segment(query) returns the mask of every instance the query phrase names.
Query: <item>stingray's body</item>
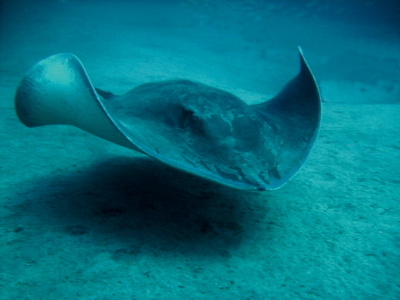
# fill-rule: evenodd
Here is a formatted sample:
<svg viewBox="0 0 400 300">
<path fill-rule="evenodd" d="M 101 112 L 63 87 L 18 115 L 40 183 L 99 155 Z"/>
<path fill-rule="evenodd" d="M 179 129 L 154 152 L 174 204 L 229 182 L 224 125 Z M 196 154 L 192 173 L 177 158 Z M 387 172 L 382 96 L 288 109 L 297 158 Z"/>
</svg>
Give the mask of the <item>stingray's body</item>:
<svg viewBox="0 0 400 300">
<path fill-rule="evenodd" d="M 143 84 L 120 96 L 94 88 L 80 61 L 71 54 L 57 54 L 39 62 L 27 72 L 18 88 L 15 99 L 16 110 L 21 122 L 30 127 L 53 124 L 67 124 L 75 126 L 107 140 L 143 153 L 155 158 L 173 167 L 228 186 L 243 189 L 272 190 L 280 187 L 288 181 L 303 165 L 314 143 L 320 126 L 321 112 L 320 95 L 314 78 L 300 50 L 300 73 L 287 84 L 279 94 L 270 100 L 256 105 L 248 105 L 235 96 L 225 91 L 187 80 L 175 80 Z"/>
</svg>

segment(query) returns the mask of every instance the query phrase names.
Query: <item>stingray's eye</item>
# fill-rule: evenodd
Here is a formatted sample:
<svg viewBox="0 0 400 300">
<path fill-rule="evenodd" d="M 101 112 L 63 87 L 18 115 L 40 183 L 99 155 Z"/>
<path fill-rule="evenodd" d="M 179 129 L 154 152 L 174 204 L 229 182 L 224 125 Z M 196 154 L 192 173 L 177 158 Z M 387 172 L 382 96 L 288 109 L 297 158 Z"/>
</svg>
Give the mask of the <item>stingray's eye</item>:
<svg viewBox="0 0 400 300">
<path fill-rule="evenodd" d="M 188 128 L 192 123 L 194 118 L 198 118 L 195 116 L 194 117 L 194 112 L 190 110 L 186 109 L 182 109 L 179 124 L 178 123 L 179 128 L 184 129 Z"/>
</svg>

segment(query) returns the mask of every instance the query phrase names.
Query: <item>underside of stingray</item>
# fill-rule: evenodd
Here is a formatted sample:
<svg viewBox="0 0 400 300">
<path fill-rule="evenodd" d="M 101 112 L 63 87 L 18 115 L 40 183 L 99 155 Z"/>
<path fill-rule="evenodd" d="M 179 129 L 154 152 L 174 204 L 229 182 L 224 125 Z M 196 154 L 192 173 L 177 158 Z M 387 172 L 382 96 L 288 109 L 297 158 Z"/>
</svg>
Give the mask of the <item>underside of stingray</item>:
<svg viewBox="0 0 400 300">
<path fill-rule="evenodd" d="M 54 124 L 66 124 L 74 126 L 112 142 L 148 155 L 174 168 L 232 187 L 242 189 L 273 190 L 285 184 L 303 165 L 315 141 L 320 127 L 321 113 L 320 95 L 317 84 L 299 48 L 300 64 L 300 72 L 272 99 L 257 105 L 249 105 L 230 93 L 199 83 L 187 80 L 174 80 L 142 84 L 122 95 L 117 95 L 94 88 L 81 62 L 72 54 L 56 54 L 37 63 L 26 73 L 17 90 L 15 98 L 15 105 L 18 117 L 26 126 L 31 127 Z"/>
</svg>

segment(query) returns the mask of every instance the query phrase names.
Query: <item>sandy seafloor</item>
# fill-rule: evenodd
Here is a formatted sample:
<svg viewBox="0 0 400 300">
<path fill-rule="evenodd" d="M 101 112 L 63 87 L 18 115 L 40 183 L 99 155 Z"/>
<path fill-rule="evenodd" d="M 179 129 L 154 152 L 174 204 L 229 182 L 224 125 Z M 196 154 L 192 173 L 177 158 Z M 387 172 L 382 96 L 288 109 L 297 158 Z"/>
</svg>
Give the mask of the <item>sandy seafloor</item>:
<svg viewBox="0 0 400 300">
<path fill-rule="evenodd" d="M 193 1 L 174 3 L 147 1 L 16 1 L 1 1 L 0 72 L 0 150 L 0 299 L 94 299 L 98 300 L 203 299 L 364 299 L 400 300 L 400 29 L 394 24 L 351 15 L 338 1 L 310 1 L 303 7 L 274 4 L 257 5 L 256 1 L 201 2 Z M 277 191 L 251 192 L 231 189 L 174 170 L 133 151 L 112 144 L 72 127 L 62 126 L 26 128 L 17 119 L 12 105 L 15 90 L 24 73 L 37 61 L 55 53 L 70 52 L 80 57 L 95 86 L 120 94 L 141 83 L 168 79 L 187 78 L 230 91 L 250 103 L 267 100 L 298 72 L 297 45 L 301 45 L 320 86 L 324 98 L 322 128 L 314 149 L 304 167 L 287 185 Z"/>
</svg>

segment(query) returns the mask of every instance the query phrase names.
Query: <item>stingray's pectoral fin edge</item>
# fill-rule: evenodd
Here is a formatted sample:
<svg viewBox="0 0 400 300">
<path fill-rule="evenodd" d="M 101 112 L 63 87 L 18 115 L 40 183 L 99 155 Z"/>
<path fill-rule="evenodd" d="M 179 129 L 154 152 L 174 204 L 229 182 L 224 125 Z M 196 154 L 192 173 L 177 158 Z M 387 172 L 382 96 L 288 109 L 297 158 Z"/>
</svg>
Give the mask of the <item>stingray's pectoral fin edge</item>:
<svg viewBox="0 0 400 300">
<path fill-rule="evenodd" d="M 106 91 L 99 88 L 95 87 L 95 90 L 97 93 L 99 95 L 104 99 L 106 100 L 111 99 L 115 97 L 116 97 L 116 95 L 109 91 Z"/>
<path fill-rule="evenodd" d="M 282 176 L 273 183 L 270 187 L 274 189 L 279 188 L 291 179 L 300 169 L 304 164 L 314 144 L 319 131 L 321 120 L 321 98 L 318 86 L 314 77 L 305 59 L 301 48 L 299 47 L 300 70 L 297 76 L 290 80 L 276 96 L 265 102 L 253 106 L 268 118 L 272 116 L 278 124 L 279 132 L 278 134 L 283 137 L 282 158 L 279 164 L 279 169 Z"/>
<path fill-rule="evenodd" d="M 122 134 L 104 108 L 95 89 L 92 84 L 81 62 L 76 56 L 66 53 L 61 53 L 49 57 L 35 64 L 24 76 L 17 90 L 15 97 L 15 106 L 17 115 L 21 122 L 27 126 L 32 127 L 55 124 L 63 124 L 72 125 L 95 135 L 120 145 L 137 150 L 127 138 Z M 102 98 L 106 95 L 104 91 Z"/>
</svg>

